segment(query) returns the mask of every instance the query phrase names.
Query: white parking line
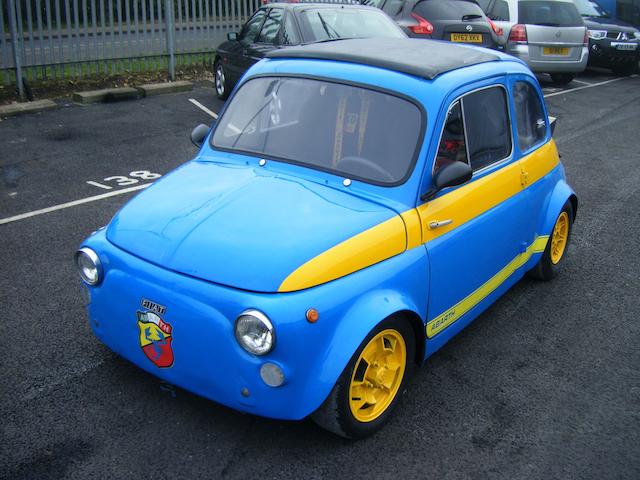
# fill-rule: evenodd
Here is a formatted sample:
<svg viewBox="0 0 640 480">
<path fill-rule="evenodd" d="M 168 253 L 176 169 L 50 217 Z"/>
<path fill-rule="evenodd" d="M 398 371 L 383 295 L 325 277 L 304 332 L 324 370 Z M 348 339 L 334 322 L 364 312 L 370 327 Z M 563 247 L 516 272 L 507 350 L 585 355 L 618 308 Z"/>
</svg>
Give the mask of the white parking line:
<svg viewBox="0 0 640 480">
<path fill-rule="evenodd" d="M 580 87 L 575 88 L 561 91 L 548 94 L 544 95 L 545 98 L 568 93 L 581 90 L 595 87 L 615 82 L 629 78 L 637 77 L 637 75 L 632 75 L 629 77 L 621 77 L 601 82 L 587 85 Z"/>
<path fill-rule="evenodd" d="M 593 85 L 592 83 L 583 81 L 581 80 L 574 79 L 571 81 L 585 85 Z"/>
<path fill-rule="evenodd" d="M 218 115 L 214 112 L 209 109 L 196 100 L 190 97 L 189 101 L 196 106 L 211 116 L 215 119 L 217 119 Z"/>
<path fill-rule="evenodd" d="M 146 188 L 152 184 L 149 183 L 119 190 L 81 199 L 29 212 L 6 218 L 0 219 L 0 225 L 6 224 L 39 215 L 75 206 L 100 200 L 111 197 L 128 193 Z"/>
</svg>

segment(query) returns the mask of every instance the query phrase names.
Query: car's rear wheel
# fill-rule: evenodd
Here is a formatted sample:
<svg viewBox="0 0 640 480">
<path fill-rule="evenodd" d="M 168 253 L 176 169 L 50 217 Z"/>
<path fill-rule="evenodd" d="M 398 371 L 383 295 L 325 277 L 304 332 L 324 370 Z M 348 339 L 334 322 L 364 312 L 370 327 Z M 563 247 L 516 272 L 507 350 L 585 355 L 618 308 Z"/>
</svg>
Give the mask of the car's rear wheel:
<svg viewBox="0 0 640 480">
<path fill-rule="evenodd" d="M 559 272 L 567 251 L 570 242 L 573 220 L 573 209 L 570 201 L 567 201 L 562 210 L 557 218 L 552 232 L 547 243 L 545 250 L 537 265 L 530 272 L 534 277 L 543 280 L 549 280 L 555 277 Z"/>
<path fill-rule="evenodd" d="M 407 321 L 400 316 L 392 316 L 381 323 L 367 336 L 349 362 L 326 400 L 311 417 L 318 425 L 341 436 L 348 438 L 361 438 L 371 435 L 382 427 L 394 409 L 412 371 L 415 354 L 415 342 L 413 330 Z"/>
<path fill-rule="evenodd" d="M 214 81 L 217 97 L 222 100 L 226 100 L 228 98 L 229 94 L 226 75 L 222 62 L 219 59 L 214 66 Z"/>
<path fill-rule="evenodd" d="M 550 75 L 553 82 L 558 85 L 567 85 L 573 80 L 574 76 L 573 74 L 563 73 L 552 73 Z"/>
</svg>

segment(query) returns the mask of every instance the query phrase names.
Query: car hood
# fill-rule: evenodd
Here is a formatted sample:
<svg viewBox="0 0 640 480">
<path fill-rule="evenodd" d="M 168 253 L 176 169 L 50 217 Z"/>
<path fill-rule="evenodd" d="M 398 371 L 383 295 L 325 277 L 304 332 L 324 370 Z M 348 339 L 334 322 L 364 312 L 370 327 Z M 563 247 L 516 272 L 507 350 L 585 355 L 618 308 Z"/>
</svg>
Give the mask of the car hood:
<svg viewBox="0 0 640 480">
<path fill-rule="evenodd" d="M 639 30 L 631 25 L 623 21 L 611 19 L 612 18 L 588 17 L 584 17 L 583 20 L 588 29 L 592 30 L 599 29 L 624 32 L 631 33 Z"/>
<path fill-rule="evenodd" d="M 130 253 L 167 269 L 227 286 L 260 292 L 291 291 L 323 282 L 308 282 L 304 287 L 280 288 L 286 278 L 301 266 L 340 243 L 382 223 L 400 218 L 393 210 L 349 193 L 299 178 L 274 173 L 265 168 L 194 160 L 168 175 L 134 198 L 114 217 L 107 230 L 107 238 L 113 244 Z M 406 232 L 402 226 L 404 240 Z"/>
</svg>

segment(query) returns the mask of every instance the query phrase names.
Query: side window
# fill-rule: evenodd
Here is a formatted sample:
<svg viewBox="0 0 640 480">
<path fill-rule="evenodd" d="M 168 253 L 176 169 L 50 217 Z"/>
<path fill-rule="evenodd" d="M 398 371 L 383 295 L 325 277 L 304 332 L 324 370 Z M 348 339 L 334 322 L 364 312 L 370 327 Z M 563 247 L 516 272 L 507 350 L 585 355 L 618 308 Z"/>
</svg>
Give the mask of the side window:
<svg viewBox="0 0 640 480">
<path fill-rule="evenodd" d="M 443 130 L 435 162 L 434 171 L 452 162 L 457 161 L 468 163 L 467 156 L 462 111 L 460 101 L 456 101 L 449 109 Z"/>
<path fill-rule="evenodd" d="M 256 12 L 253 16 L 244 26 L 239 36 L 239 40 L 242 44 L 247 45 L 253 43 L 259 31 L 265 16 L 266 16 L 266 10 L 262 9 Z"/>
<path fill-rule="evenodd" d="M 283 9 L 279 8 L 272 8 L 270 12 L 262 27 L 261 31 L 256 40 L 257 43 L 268 43 L 273 44 L 280 28 L 281 21 L 283 13 Z"/>
<path fill-rule="evenodd" d="M 547 122 L 545 118 L 544 110 L 539 96 L 535 88 L 527 82 L 519 81 L 514 84 L 513 90 L 519 149 L 524 152 L 528 150 L 545 139 Z"/>
<path fill-rule="evenodd" d="M 284 22 L 281 36 L 281 40 L 283 45 L 299 45 L 300 41 L 292 14 L 290 12 L 285 18 Z"/>
<path fill-rule="evenodd" d="M 501 87 L 491 87 L 467 94 L 462 100 L 469 158 L 472 169 L 476 171 L 506 158 L 511 154 L 511 133 L 505 89 Z"/>
</svg>

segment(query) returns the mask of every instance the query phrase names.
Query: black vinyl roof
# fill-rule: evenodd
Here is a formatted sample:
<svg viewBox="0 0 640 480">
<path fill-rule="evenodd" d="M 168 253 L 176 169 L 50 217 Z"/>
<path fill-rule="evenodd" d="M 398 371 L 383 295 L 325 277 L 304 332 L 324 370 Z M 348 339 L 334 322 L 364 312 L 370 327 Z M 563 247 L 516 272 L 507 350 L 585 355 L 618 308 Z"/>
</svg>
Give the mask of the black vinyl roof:
<svg viewBox="0 0 640 480">
<path fill-rule="evenodd" d="M 373 66 L 396 71 L 431 80 L 443 73 L 471 65 L 500 60 L 498 55 L 461 45 L 445 42 L 405 38 L 366 38 L 329 41 L 275 50 L 266 55 L 270 58 L 300 58 L 333 60 Z"/>
</svg>

